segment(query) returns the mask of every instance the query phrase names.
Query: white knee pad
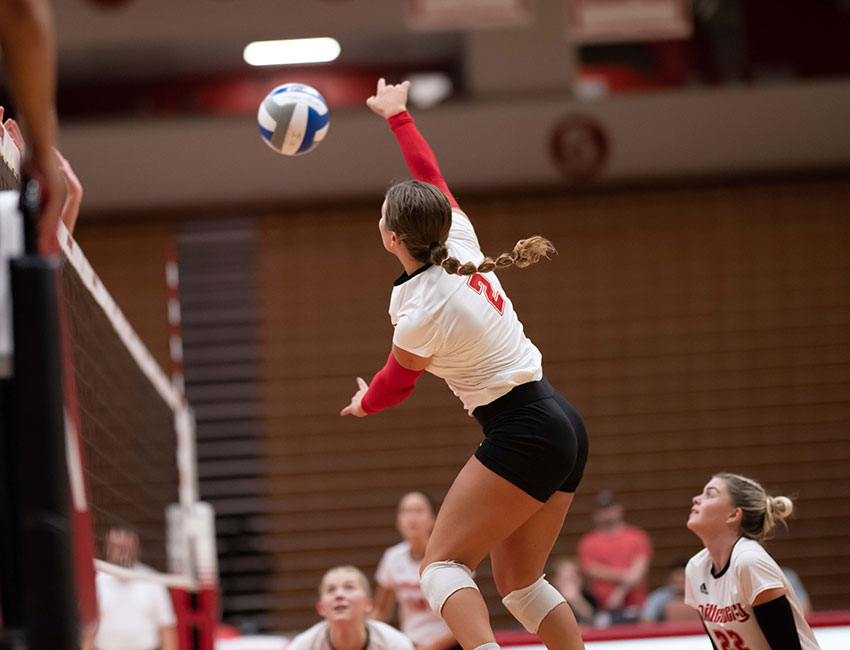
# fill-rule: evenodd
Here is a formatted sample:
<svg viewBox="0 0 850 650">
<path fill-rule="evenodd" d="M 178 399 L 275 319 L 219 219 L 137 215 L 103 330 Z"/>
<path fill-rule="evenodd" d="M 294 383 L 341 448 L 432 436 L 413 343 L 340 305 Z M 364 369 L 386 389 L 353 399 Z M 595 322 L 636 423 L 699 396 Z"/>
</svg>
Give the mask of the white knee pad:
<svg viewBox="0 0 850 650">
<path fill-rule="evenodd" d="M 502 602 L 512 615 L 531 633 L 536 633 L 541 622 L 551 610 L 561 603 L 566 602 L 564 597 L 546 580 L 544 574 L 537 581 L 526 587 L 511 592 L 503 598 Z"/>
<path fill-rule="evenodd" d="M 421 591 L 436 615 L 441 616 L 441 610 L 446 600 L 455 592 L 461 589 L 468 588 L 478 589 L 472 577 L 472 571 L 463 564 L 452 561 L 440 561 L 429 564 L 423 571 L 420 578 Z"/>
</svg>

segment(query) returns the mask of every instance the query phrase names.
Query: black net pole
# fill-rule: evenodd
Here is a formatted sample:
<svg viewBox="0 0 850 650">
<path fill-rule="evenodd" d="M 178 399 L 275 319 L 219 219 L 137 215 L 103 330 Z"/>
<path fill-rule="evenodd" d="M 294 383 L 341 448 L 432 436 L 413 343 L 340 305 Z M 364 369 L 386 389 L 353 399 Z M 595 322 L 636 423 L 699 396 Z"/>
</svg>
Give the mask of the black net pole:
<svg viewBox="0 0 850 650">
<path fill-rule="evenodd" d="M 22 599 L 23 582 L 19 560 L 21 553 L 20 544 L 18 503 L 16 498 L 18 481 L 16 469 L 17 451 L 15 432 L 16 428 L 14 388 L 11 378 L 2 378 L 0 382 L 0 600 L 2 620 L 2 629 L 0 629 L 0 649 L 9 650 L 20 647 L 24 640 L 23 635 L 25 617 Z"/>
<path fill-rule="evenodd" d="M 25 183 L 21 193 L 21 207 L 24 214 L 25 255 L 10 262 L 14 340 L 14 377 L 12 383 L 12 397 L 15 403 L 13 442 L 14 483 L 11 488 L 17 523 L 22 606 L 27 650 L 76 650 L 80 645 L 72 554 L 72 540 L 62 381 L 62 361 L 57 289 L 57 259 L 40 257 L 35 250 L 35 227 L 37 212 L 38 187 Z"/>
<path fill-rule="evenodd" d="M 14 378 L 17 493 L 25 623 L 28 650 L 71 650 L 79 647 L 72 553 L 72 538 L 69 513 L 70 501 L 66 454 L 61 357 L 56 280 L 56 261 L 33 255 L 27 255 L 11 263 L 15 363 Z"/>
</svg>

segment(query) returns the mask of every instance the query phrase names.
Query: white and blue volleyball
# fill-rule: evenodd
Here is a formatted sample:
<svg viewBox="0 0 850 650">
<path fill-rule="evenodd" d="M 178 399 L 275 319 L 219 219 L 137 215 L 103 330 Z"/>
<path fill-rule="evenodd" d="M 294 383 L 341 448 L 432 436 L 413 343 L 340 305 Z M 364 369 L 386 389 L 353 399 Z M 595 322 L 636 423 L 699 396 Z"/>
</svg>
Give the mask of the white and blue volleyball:
<svg viewBox="0 0 850 650">
<path fill-rule="evenodd" d="M 287 83 L 274 88 L 265 98 L 259 107 L 258 116 L 258 125 L 263 140 L 276 152 L 290 156 L 305 154 L 314 149 L 326 136 L 329 125 L 329 112 L 325 100 L 318 91 L 307 85 L 296 83 Z"/>
</svg>

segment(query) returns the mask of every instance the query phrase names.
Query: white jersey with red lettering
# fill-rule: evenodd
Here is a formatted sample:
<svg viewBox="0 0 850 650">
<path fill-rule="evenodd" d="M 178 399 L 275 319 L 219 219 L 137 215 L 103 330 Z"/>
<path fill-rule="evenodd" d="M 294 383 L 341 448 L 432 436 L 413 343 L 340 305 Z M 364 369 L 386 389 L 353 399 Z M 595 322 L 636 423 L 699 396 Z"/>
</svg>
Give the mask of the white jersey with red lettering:
<svg viewBox="0 0 850 650">
<path fill-rule="evenodd" d="M 417 645 L 428 644 L 451 633 L 446 623 L 434 613 L 421 591 L 419 576 L 419 571 L 422 558 L 414 559 L 411 555 L 409 543 L 404 541 L 387 549 L 384 553 L 376 571 L 375 578 L 378 585 L 394 592 L 399 608 L 399 618 L 401 631 Z"/>
<path fill-rule="evenodd" d="M 443 379 L 469 412 L 509 392 L 514 386 L 542 379 L 542 355 L 525 335 L 521 324 L 495 273 L 477 273 L 470 276 L 450 275 L 440 266 L 426 266 L 410 275 L 404 274 L 395 281 L 389 311 L 394 330 L 393 344 L 417 356 L 432 358 L 427 371 Z M 484 258 L 472 224 L 462 211 L 455 209 L 447 244 L 450 257 L 479 264 Z"/>
<path fill-rule="evenodd" d="M 723 570 L 715 575 L 711 557 L 706 548 L 691 558 L 686 568 L 685 603 L 698 610 L 718 649 L 723 650 L 771 650 L 755 616 L 752 603 L 760 593 L 769 589 L 784 588 L 792 610 L 801 646 L 805 650 L 819 650 L 819 646 L 810 627 L 804 617 L 801 605 L 791 585 L 778 565 L 759 543 L 752 539 L 740 538 L 734 546 L 729 561 Z"/>
<path fill-rule="evenodd" d="M 387 624 L 373 620 L 366 620 L 367 640 L 364 650 L 415 650 L 412 642 L 404 634 Z M 330 640 L 330 631 L 329 624 L 326 620 L 322 620 L 292 639 L 287 647 L 287 650 L 335 650 Z"/>
</svg>

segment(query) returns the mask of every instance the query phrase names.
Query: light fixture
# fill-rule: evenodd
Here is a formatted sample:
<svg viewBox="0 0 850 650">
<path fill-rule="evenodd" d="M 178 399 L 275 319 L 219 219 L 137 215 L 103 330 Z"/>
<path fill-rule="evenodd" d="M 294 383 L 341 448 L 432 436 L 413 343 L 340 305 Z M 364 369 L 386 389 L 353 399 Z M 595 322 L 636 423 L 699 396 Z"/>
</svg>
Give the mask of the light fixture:
<svg viewBox="0 0 850 650">
<path fill-rule="evenodd" d="M 339 56 L 341 49 L 339 43 L 333 38 L 326 37 L 308 38 L 253 42 L 244 47 L 243 58 L 248 64 L 256 66 L 302 64 L 316 63 L 333 61 Z"/>
</svg>

